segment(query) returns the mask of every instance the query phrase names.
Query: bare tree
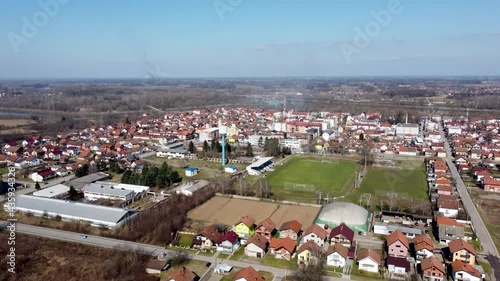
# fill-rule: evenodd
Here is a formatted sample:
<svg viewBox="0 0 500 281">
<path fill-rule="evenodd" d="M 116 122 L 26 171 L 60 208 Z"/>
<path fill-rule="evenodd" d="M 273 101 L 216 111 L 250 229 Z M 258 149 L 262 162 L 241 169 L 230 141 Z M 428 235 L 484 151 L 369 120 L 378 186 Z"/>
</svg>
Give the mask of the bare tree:
<svg viewBox="0 0 500 281">
<path fill-rule="evenodd" d="M 389 212 L 390 210 L 392 213 L 392 209 L 395 207 L 397 199 L 397 194 L 395 193 L 388 193 L 386 198 L 387 198 L 386 202 L 387 202 L 389 208 Z"/>
<path fill-rule="evenodd" d="M 418 208 L 417 200 L 411 196 L 409 196 L 407 200 L 407 206 L 411 213 L 414 214 L 415 214 Z"/>
<path fill-rule="evenodd" d="M 298 269 L 289 276 L 289 280 L 298 281 L 321 281 L 325 280 L 323 276 L 322 275 L 322 263 L 317 263 L 319 264 L 310 264 L 306 266 L 303 266 Z"/>
</svg>

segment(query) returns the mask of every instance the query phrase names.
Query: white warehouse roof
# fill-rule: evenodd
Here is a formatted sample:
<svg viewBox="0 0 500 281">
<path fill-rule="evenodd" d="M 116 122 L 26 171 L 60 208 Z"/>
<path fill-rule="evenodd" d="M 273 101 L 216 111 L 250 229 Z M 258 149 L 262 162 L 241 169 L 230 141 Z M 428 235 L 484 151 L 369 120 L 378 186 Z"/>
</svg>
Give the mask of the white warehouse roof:
<svg viewBox="0 0 500 281">
<path fill-rule="evenodd" d="M 98 193 L 106 195 L 119 196 L 126 196 L 134 192 L 132 190 L 128 190 L 115 187 L 112 185 L 108 185 L 97 183 L 92 183 L 84 186 L 82 189 L 86 194 L 87 192 L 94 193 Z"/>
<path fill-rule="evenodd" d="M 53 198 L 64 194 L 69 192 L 70 187 L 67 186 L 62 184 L 58 184 L 53 186 L 42 189 L 33 193 L 34 196 L 43 197 Z"/>
<path fill-rule="evenodd" d="M 99 225 L 102 224 L 110 227 L 114 227 L 127 219 L 136 213 L 135 211 L 127 209 L 103 206 L 78 202 L 48 198 L 25 195 L 16 195 L 16 199 L 15 210 L 25 212 L 33 212 L 40 215 L 46 212 L 51 216 L 59 215 L 64 219 L 81 220 L 90 222 L 95 225 Z M 8 203 L 4 204 L 4 209 L 10 211 Z"/>
</svg>

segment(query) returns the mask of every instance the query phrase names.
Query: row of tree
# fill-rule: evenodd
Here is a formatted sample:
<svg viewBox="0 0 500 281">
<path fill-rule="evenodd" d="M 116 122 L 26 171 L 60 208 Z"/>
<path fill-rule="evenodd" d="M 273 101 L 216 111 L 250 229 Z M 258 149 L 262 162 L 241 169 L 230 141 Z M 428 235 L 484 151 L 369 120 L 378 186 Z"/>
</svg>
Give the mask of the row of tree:
<svg viewBox="0 0 500 281">
<path fill-rule="evenodd" d="M 121 179 L 121 182 L 127 184 L 134 184 L 148 186 L 152 187 L 156 186 L 160 188 L 164 188 L 181 181 L 182 179 L 179 174 L 176 170 L 169 166 L 165 162 L 159 167 L 155 166 L 150 168 L 148 165 L 144 165 L 141 175 L 130 170 L 125 171 Z"/>
</svg>

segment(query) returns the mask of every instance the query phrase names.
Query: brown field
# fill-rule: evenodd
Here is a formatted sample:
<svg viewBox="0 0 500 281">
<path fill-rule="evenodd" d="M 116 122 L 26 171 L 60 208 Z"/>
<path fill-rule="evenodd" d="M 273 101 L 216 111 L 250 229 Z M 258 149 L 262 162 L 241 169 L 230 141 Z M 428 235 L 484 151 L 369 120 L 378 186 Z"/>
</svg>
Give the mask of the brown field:
<svg viewBox="0 0 500 281">
<path fill-rule="evenodd" d="M 36 123 L 34 122 L 36 121 L 25 119 L 0 119 L 0 126 L 13 127 L 28 125 Z"/>
<path fill-rule="evenodd" d="M 249 215 L 259 222 L 269 217 L 278 227 L 284 222 L 292 220 L 297 220 L 302 223 L 304 227 L 310 226 L 315 219 L 320 209 L 319 207 L 300 206 L 258 201 L 240 199 L 216 196 L 188 213 L 188 217 L 192 220 L 197 221 L 202 221 L 208 223 L 215 223 L 219 224 L 232 225 L 238 221 L 242 216 Z"/>
</svg>

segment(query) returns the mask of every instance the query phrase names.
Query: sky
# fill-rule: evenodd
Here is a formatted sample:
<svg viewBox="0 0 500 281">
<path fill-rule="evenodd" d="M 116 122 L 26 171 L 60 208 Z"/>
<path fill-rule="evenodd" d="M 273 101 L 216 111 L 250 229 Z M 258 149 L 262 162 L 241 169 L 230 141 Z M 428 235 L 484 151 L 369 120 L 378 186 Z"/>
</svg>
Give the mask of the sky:
<svg viewBox="0 0 500 281">
<path fill-rule="evenodd" d="M 391 76 L 495 75 L 500 75 L 500 0 L 440 0 L 205 0 L 105 0 L 30 0 L 16 1 L 0 0 L 0 79 L 21 78 L 102 78 L 257 77 L 308 76 Z"/>
</svg>

